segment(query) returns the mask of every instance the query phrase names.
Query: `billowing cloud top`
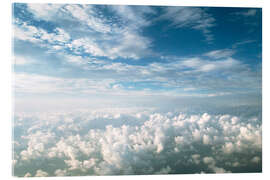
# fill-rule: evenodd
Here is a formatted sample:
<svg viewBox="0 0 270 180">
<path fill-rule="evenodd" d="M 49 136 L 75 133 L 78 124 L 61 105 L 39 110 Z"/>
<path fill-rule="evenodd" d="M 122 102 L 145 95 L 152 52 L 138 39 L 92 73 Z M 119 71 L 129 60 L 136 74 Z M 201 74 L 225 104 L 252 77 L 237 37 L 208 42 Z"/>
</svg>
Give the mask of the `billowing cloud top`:
<svg viewBox="0 0 270 180">
<path fill-rule="evenodd" d="M 178 112 L 157 113 L 150 109 L 129 109 L 100 109 L 91 111 L 87 110 L 65 113 L 44 113 L 32 114 L 22 113 L 17 115 L 14 123 L 15 133 L 14 145 L 15 149 L 14 156 L 14 163 L 16 176 L 59 176 L 82 175 L 110 175 L 133 174 L 155 174 L 202 173 L 250 172 L 261 172 L 261 127 L 260 120 L 254 116 L 245 117 L 226 114 L 214 115 L 205 113 L 201 114 L 189 114 Z"/>
</svg>

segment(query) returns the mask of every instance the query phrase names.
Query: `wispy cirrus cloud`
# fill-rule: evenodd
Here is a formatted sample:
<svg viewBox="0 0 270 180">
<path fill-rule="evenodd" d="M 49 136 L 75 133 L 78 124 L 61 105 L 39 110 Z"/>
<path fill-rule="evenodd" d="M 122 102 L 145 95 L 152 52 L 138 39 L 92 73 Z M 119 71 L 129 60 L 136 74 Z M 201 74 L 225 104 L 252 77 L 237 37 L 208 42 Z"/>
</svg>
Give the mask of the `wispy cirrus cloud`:
<svg viewBox="0 0 270 180">
<path fill-rule="evenodd" d="M 167 7 L 163 9 L 165 13 L 160 16 L 159 18 L 161 19 L 165 19 L 172 22 L 172 24 L 171 25 L 177 27 L 175 28 L 179 28 L 190 27 L 190 28 L 202 31 L 202 32 L 206 38 L 207 41 L 209 42 L 213 41 L 214 38 L 212 34 L 210 29 L 215 26 L 215 18 L 211 15 L 204 9 L 200 8 L 182 7 Z"/>
<path fill-rule="evenodd" d="M 109 33 L 112 31 L 111 24 L 108 23 L 110 22 L 106 22 L 106 18 L 101 18 L 94 9 L 93 6 L 85 5 L 65 5 L 62 10 L 67 14 L 70 15 L 82 24 L 85 25 L 93 30 L 97 32 L 104 33 Z"/>
<path fill-rule="evenodd" d="M 204 54 L 204 56 L 207 56 L 214 59 L 228 58 L 232 56 L 234 53 L 235 55 L 235 50 L 229 49 L 220 49 L 222 50 L 217 50 L 211 51 L 207 53 Z"/>
<path fill-rule="evenodd" d="M 243 40 L 245 41 L 240 41 L 235 43 L 235 44 L 232 45 L 232 49 L 233 47 L 234 49 L 239 47 L 240 46 L 241 46 L 252 43 L 257 42 L 254 40 Z"/>
<path fill-rule="evenodd" d="M 70 41 L 70 37 L 68 33 L 64 30 L 60 28 L 56 28 L 52 31 L 54 32 L 49 32 L 46 30 L 42 28 L 27 24 L 26 22 L 22 22 L 21 20 L 17 19 L 15 19 L 14 24 L 14 36 L 15 40 L 20 40 L 30 42 L 36 45 L 37 46 L 45 47 L 49 49 L 54 49 L 58 46 L 61 47 L 65 47 L 66 44 Z"/>
<path fill-rule="evenodd" d="M 152 23 L 151 21 L 147 19 L 147 15 L 151 15 L 156 14 L 156 11 L 152 8 L 148 6 L 112 6 L 112 10 L 116 12 L 121 18 L 129 24 L 131 28 L 135 28 L 135 29 L 143 27 L 148 26 Z"/>
<path fill-rule="evenodd" d="M 137 8 L 136 14 L 133 7 L 132 9 L 128 6 L 114 6 L 110 8 L 104 5 L 103 8 L 107 8 L 113 14 L 111 18 L 106 17 L 99 8 L 91 5 L 61 5 L 57 6 L 51 5 L 42 6 L 41 4 L 29 4 L 28 9 L 34 14 L 36 18 L 54 22 L 69 21 L 69 23 L 74 24 L 78 27 L 78 31 L 87 32 L 85 36 L 76 34 L 76 38 L 74 38 L 73 32 L 68 32 L 72 38 L 72 41 L 66 46 L 76 53 L 87 53 L 91 56 L 102 56 L 110 59 L 121 58 L 137 59 L 141 57 L 148 56 L 151 54 L 151 40 L 141 34 L 141 27 L 149 25 L 151 23 L 145 19 L 145 14 L 156 13 L 149 7 Z M 31 40 L 24 38 L 19 38 L 23 40 Z M 55 48 L 61 48 L 61 46 L 55 46 Z M 84 51 L 78 51 L 78 49 L 82 50 Z M 56 16 L 52 16 L 53 13 Z"/>
<path fill-rule="evenodd" d="M 255 9 L 248 9 L 248 10 L 240 12 L 234 13 L 235 15 L 239 15 L 247 17 L 251 17 L 256 15 L 257 14 L 257 10 Z"/>
</svg>

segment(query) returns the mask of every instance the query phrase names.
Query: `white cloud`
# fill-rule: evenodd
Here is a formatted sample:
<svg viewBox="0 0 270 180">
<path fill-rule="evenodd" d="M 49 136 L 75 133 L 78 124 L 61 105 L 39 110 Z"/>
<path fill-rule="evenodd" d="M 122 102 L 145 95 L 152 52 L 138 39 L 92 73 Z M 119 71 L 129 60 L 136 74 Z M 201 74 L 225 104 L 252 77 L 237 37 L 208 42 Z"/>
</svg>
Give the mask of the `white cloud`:
<svg viewBox="0 0 270 180">
<path fill-rule="evenodd" d="M 217 71 L 221 71 L 229 73 L 232 70 L 236 68 L 241 68 L 241 66 L 246 66 L 239 61 L 229 57 L 224 59 L 216 61 L 203 60 L 198 58 L 193 58 L 181 61 L 180 64 L 185 67 L 192 68 L 196 71 L 203 72 Z"/>
<path fill-rule="evenodd" d="M 243 45 L 256 42 L 255 40 L 243 40 L 245 41 L 240 41 L 235 43 L 235 44 L 232 45 L 232 48 L 236 48 Z"/>
<path fill-rule="evenodd" d="M 245 159 L 249 158 L 251 162 L 259 167 L 261 151 L 261 126 L 259 124 L 251 124 L 253 118 L 249 119 L 238 117 L 239 121 L 232 123 L 236 116 L 224 115 L 211 115 L 207 114 L 199 115 L 189 115 L 181 113 L 156 113 L 146 112 L 144 116 L 137 116 L 138 110 L 131 112 L 114 109 L 108 110 L 101 110 L 83 111 L 75 113 L 44 113 L 44 115 L 31 115 L 27 117 L 34 120 L 28 125 L 29 129 L 37 123 L 39 124 L 39 128 L 45 130 L 44 133 L 28 131 L 27 138 L 27 149 L 32 148 L 33 152 L 39 152 L 39 156 L 30 155 L 28 159 L 29 163 L 37 161 L 41 158 L 50 161 L 57 158 L 65 168 L 58 169 L 51 174 L 49 172 L 37 171 L 37 175 L 41 176 L 54 175 L 60 176 L 71 175 L 76 172 L 80 174 L 87 175 L 94 174 L 98 175 L 107 174 L 128 174 L 181 173 L 177 167 L 182 166 L 187 168 L 196 167 L 199 173 L 202 169 L 206 172 L 217 173 L 223 173 L 234 171 L 235 166 L 247 167 L 251 164 Z M 22 152 L 17 158 L 18 163 L 14 165 L 23 169 L 25 163 L 21 163 L 25 157 Z M 98 120 L 106 119 L 110 120 L 103 124 L 103 128 L 91 128 Z M 57 130 L 57 128 L 60 125 L 72 126 L 64 131 Z M 50 131 L 45 129 L 54 129 L 54 133 L 61 134 L 50 139 Z M 201 119 L 208 119 L 203 122 L 203 128 L 197 125 L 202 124 Z M 39 149 L 40 143 L 43 143 L 42 151 Z M 134 121 L 138 123 L 137 125 L 129 125 Z M 208 151 L 199 151 L 198 149 L 204 148 Z M 133 116 L 132 122 L 126 121 Z M 65 121 L 66 118 L 74 120 L 72 121 Z M 242 154 L 236 157 L 234 153 Z M 198 139 L 194 134 L 198 133 Z M 74 128 L 77 125 L 79 129 Z M 47 137 L 43 134 L 49 134 Z"/>
<path fill-rule="evenodd" d="M 89 58 L 84 58 L 80 56 L 66 55 L 64 55 L 64 59 L 69 63 L 71 64 L 80 66 L 85 65 L 88 63 Z"/>
<path fill-rule="evenodd" d="M 67 14 L 71 14 L 72 16 L 73 17 L 81 23 L 85 24 L 90 28 L 98 32 L 104 33 L 111 32 L 111 28 L 109 24 L 108 24 L 101 18 L 96 17 L 97 15 L 92 6 L 90 5 L 66 5 L 63 9 L 65 10 Z"/>
<path fill-rule="evenodd" d="M 219 60 L 215 61 L 205 60 L 200 57 L 180 59 L 168 59 L 167 63 L 152 63 L 144 66 L 140 65 L 131 65 L 127 63 L 121 63 L 113 61 L 108 61 L 107 58 L 112 59 L 123 58 L 138 59 L 152 54 L 151 48 L 152 44 L 152 40 L 144 36 L 140 28 L 145 27 L 151 24 L 146 16 L 157 13 L 150 7 L 113 6 L 107 7 L 114 17 L 118 17 L 119 21 L 111 20 L 114 18 L 104 19 L 98 7 L 85 5 L 74 5 L 60 6 L 47 5 L 43 7 L 41 4 L 33 5 L 30 4 L 28 8 L 39 18 L 47 17 L 48 13 L 54 14 L 55 18 L 47 20 L 63 20 L 64 16 L 71 24 L 75 23 L 78 28 L 82 26 L 76 23 L 79 18 L 84 24 L 91 20 L 97 24 L 92 28 L 102 28 L 98 30 L 89 30 L 89 28 L 72 31 L 62 24 L 51 32 L 46 30 L 15 19 L 14 25 L 15 29 L 14 38 L 31 42 L 38 46 L 47 48 L 49 52 L 57 52 L 57 58 L 64 67 L 67 72 L 74 72 L 70 64 L 82 68 L 82 74 L 86 74 L 91 78 L 95 72 L 95 77 L 100 75 L 109 81 L 133 82 L 142 83 L 148 83 L 149 86 L 173 89 L 168 94 L 180 95 L 208 96 L 208 97 L 229 95 L 232 92 L 216 92 L 217 90 L 230 89 L 230 90 L 245 87 L 251 88 L 249 90 L 260 87 L 259 74 L 251 71 L 249 67 L 236 59 L 226 58 L 233 55 L 234 51 L 227 49 L 211 51 L 204 55 Z M 92 82 L 97 82 L 100 80 L 94 79 L 87 83 L 86 80 L 69 80 L 61 78 L 48 77 L 46 81 L 45 78 L 34 78 L 29 76 L 24 78 L 29 80 L 36 79 L 32 82 L 23 80 L 15 84 L 17 90 L 24 92 L 31 92 L 31 87 L 35 93 L 48 92 L 79 92 L 88 94 L 97 91 L 109 91 L 113 94 L 112 90 L 113 84 L 108 83 L 100 84 L 100 86 L 92 86 Z M 165 7 L 165 13 L 161 18 L 168 18 L 176 13 L 184 16 L 175 16 L 171 19 L 175 21 L 175 25 L 183 27 L 190 26 L 197 29 L 203 30 L 207 30 L 215 24 L 208 22 L 203 22 L 202 17 L 213 18 L 202 8 Z M 133 94 L 167 94 L 162 92 L 151 92 L 151 87 L 147 90 L 133 92 Z M 196 94 L 196 89 L 198 92 L 205 89 L 214 91 L 207 94 Z M 132 91 L 125 91 L 123 87 L 117 94 L 127 94 Z M 22 64 L 26 63 L 26 56 L 17 61 Z M 107 32 L 103 26 L 107 25 L 112 28 Z M 210 74 L 214 72 L 221 75 L 215 77 Z M 78 86 L 76 88 L 69 86 L 74 83 Z M 83 14 L 73 14 L 78 11 Z M 85 58 L 86 54 L 92 57 Z M 58 83 L 62 85 L 53 84 L 51 83 Z M 130 12 L 127 17 L 126 12 Z M 102 61 L 99 59 L 105 57 Z M 85 12 L 88 16 L 84 16 Z M 190 21 L 188 18 L 190 14 Z"/>
<path fill-rule="evenodd" d="M 36 171 L 36 173 L 35 177 L 44 177 L 48 176 L 48 173 L 39 169 L 39 170 Z"/>
<path fill-rule="evenodd" d="M 168 166 L 164 168 L 163 168 L 159 171 L 154 174 L 169 174 L 171 172 L 171 168 Z"/>
<path fill-rule="evenodd" d="M 57 176 L 66 176 L 67 174 L 67 170 L 64 170 L 59 169 L 55 170 L 55 173 L 53 173 Z"/>
<path fill-rule="evenodd" d="M 113 45 L 109 47 L 106 48 L 108 48 L 108 52 L 110 55 L 109 57 L 113 58 L 113 59 L 119 56 L 119 57 L 128 58 L 139 59 L 139 58 L 144 56 L 145 55 L 149 55 L 150 51 L 148 49 L 151 45 L 151 41 L 147 38 L 139 35 L 138 33 L 134 32 L 127 31 L 122 34 L 122 38 L 120 41 L 118 46 L 115 46 Z"/>
<path fill-rule="evenodd" d="M 13 64 L 16 65 L 26 65 L 34 63 L 34 61 L 32 59 L 24 57 L 25 56 L 15 56 L 13 60 Z"/>
<path fill-rule="evenodd" d="M 81 50 L 93 56 L 107 57 L 108 59 L 125 58 L 137 59 L 141 57 L 149 55 L 151 51 L 149 49 L 151 45 L 151 41 L 148 38 L 141 36 L 137 31 L 127 29 L 119 33 L 115 33 L 114 36 L 110 36 L 110 38 L 105 38 L 102 36 L 93 37 L 89 38 L 82 38 L 73 40 L 70 44 L 67 45 L 71 50 L 79 54 Z"/>
<path fill-rule="evenodd" d="M 216 167 L 216 160 L 211 157 L 204 157 L 203 160 L 204 163 L 208 165 L 209 169 L 210 169 L 215 173 L 230 173 L 230 171 L 226 171 L 224 168 Z"/>
<path fill-rule="evenodd" d="M 203 144 L 207 144 L 205 145 L 211 144 L 211 141 L 210 136 L 206 135 L 203 135 Z"/>
<path fill-rule="evenodd" d="M 104 22 L 101 18 L 96 17 L 97 13 L 93 10 L 93 6 L 89 5 L 78 5 L 74 4 L 72 5 L 50 4 L 27 4 L 28 10 L 34 14 L 37 19 L 42 19 L 47 21 L 58 22 L 56 21 L 70 20 L 77 21 L 81 23 L 81 25 L 85 25 L 89 28 L 93 29 L 95 31 L 105 33 L 112 31 L 110 30 L 110 26 Z"/>
<path fill-rule="evenodd" d="M 211 157 L 204 157 L 203 160 L 204 163 L 207 164 L 215 164 L 215 160 Z"/>
<path fill-rule="evenodd" d="M 257 10 L 253 8 L 254 9 L 249 9 L 249 10 L 242 12 L 238 12 L 234 14 L 238 15 L 241 15 L 246 17 L 255 16 L 257 14 Z"/>
<path fill-rule="evenodd" d="M 97 162 L 98 160 L 94 158 L 90 158 L 89 160 L 84 160 L 83 163 L 83 167 L 87 169 L 93 168 L 96 164 L 96 160 Z"/>
<path fill-rule="evenodd" d="M 15 25 L 14 28 L 14 38 L 17 39 L 23 40 L 25 41 L 29 41 L 33 43 L 37 43 L 41 41 L 33 36 L 39 34 L 39 31 L 36 27 L 32 26 L 25 25 L 27 24 L 25 23 L 23 24 L 19 27 Z"/>
<path fill-rule="evenodd" d="M 198 58 L 189 58 L 191 59 L 183 60 L 183 62 L 181 62 L 181 64 L 187 67 L 193 67 L 191 68 L 201 66 L 202 63 L 200 59 Z"/>
<path fill-rule="evenodd" d="M 84 36 L 76 34 L 72 42 L 69 42 L 70 36 L 60 28 L 56 28 L 57 33 L 47 33 L 33 26 L 35 31 L 40 34 L 40 39 L 36 38 L 37 34 L 27 30 L 32 26 L 27 26 L 25 31 L 22 26 L 16 26 L 15 37 L 18 39 L 41 43 L 44 47 L 46 43 L 40 40 L 47 40 L 52 43 L 50 48 L 53 50 L 57 50 L 65 48 L 70 48 L 71 51 L 78 54 L 82 53 L 81 49 L 86 53 L 90 54 L 92 56 L 100 56 L 107 57 L 111 59 L 120 58 L 126 58 L 137 59 L 144 56 L 148 56 L 150 54 L 151 40 L 141 35 L 141 28 L 150 24 L 145 18 L 145 14 L 149 14 L 156 13 L 149 7 L 136 8 L 136 14 L 133 7 L 125 6 L 116 6 L 106 7 L 115 14 L 110 18 L 106 18 L 98 8 L 101 6 L 83 5 L 63 5 L 55 6 L 49 4 L 45 6 L 41 4 L 29 4 L 28 9 L 39 18 L 52 21 L 60 21 L 67 20 L 71 23 L 74 23 L 79 29 L 88 35 Z M 113 18 L 119 18 L 120 21 L 114 22 Z M 59 43 L 55 46 L 55 42 L 62 42 L 59 47 Z M 74 32 L 68 30 L 72 37 Z"/>
<path fill-rule="evenodd" d="M 229 154 L 233 152 L 235 148 L 233 143 L 232 142 L 228 142 L 224 144 L 226 145 L 223 146 L 223 150 L 224 152 Z"/>
<path fill-rule="evenodd" d="M 129 25 L 133 28 L 137 29 L 138 28 L 150 25 L 152 23 L 143 16 L 151 14 L 156 14 L 156 12 L 151 7 L 147 6 L 131 7 L 133 6 L 112 6 L 112 10 L 113 10 L 122 18 L 127 21 L 129 21 Z"/>
<path fill-rule="evenodd" d="M 20 21 L 22 20 L 15 19 L 14 22 L 14 36 L 15 40 L 19 40 L 28 41 L 38 46 L 44 47 L 55 50 L 56 49 L 60 49 L 60 47 L 64 48 L 66 44 L 70 41 L 70 37 L 68 33 L 64 30 L 60 28 L 56 28 L 50 33 L 45 30 L 41 28 L 30 25 L 25 22 Z"/>
<path fill-rule="evenodd" d="M 111 79 L 99 80 L 93 80 L 82 78 L 78 79 L 74 78 L 75 79 L 59 78 L 55 77 L 47 76 L 32 74 L 20 73 L 16 73 L 15 76 L 15 92 L 26 93 L 36 93 L 40 94 L 45 93 L 66 93 L 71 94 L 80 92 L 83 93 L 95 93 L 98 88 L 100 92 L 110 91 L 111 89 L 110 84 L 114 83 L 115 81 Z"/>
<path fill-rule="evenodd" d="M 31 177 L 32 176 L 31 173 L 27 172 L 24 176 L 25 177 Z"/>
<path fill-rule="evenodd" d="M 69 49 L 76 51 L 74 52 L 79 52 L 80 49 L 83 49 L 85 52 L 90 54 L 94 56 L 106 56 L 104 52 L 105 51 L 101 49 L 97 43 L 95 43 L 93 39 L 85 38 L 79 38 L 81 39 L 76 39 L 71 42 L 68 46 L 71 48 Z"/>
<path fill-rule="evenodd" d="M 68 170 L 72 170 L 81 169 L 82 167 L 82 162 L 76 159 L 71 159 L 69 160 L 64 160 L 64 161 L 69 168 L 68 169 Z"/>
<path fill-rule="evenodd" d="M 36 133 L 28 135 L 29 136 L 23 137 L 21 138 L 26 139 L 28 139 L 28 146 L 26 150 L 21 151 L 20 155 L 22 160 L 27 160 L 34 159 L 38 157 L 41 157 L 45 150 L 45 144 L 47 144 L 54 138 L 54 134 L 48 132 L 45 134 L 40 131 L 37 131 Z"/>
<path fill-rule="evenodd" d="M 235 53 L 235 51 L 230 49 L 220 49 L 222 50 L 217 50 L 211 51 L 209 52 L 204 54 L 204 56 L 207 56 L 214 59 L 229 58 Z"/>
<path fill-rule="evenodd" d="M 40 18 L 46 20 L 53 20 L 59 14 L 57 14 L 60 8 L 64 6 L 60 4 L 43 4 L 45 3 L 39 4 L 32 4 L 28 3 L 27 6 L 30 12 L 34 14 L 37 17 L 35 18 Z"/>
<path fill-rule="evenodd" d="M 15 92 L 24 93 L 35 93 L 39 94 L 52 93 L 60 93 L 68 95 L 81 93 L 90 95 L 98 93 L 110 95 L 131 95 L 134 97 L 142 97 L 145 95 L 159 95 L 175 97 L 178 96 L 190 96 L 211 97 L 231 95 L 234 92 L 227 90 L 237 87 L 245 87 L 251 90 L 260 86 L 260 82 L 257 77 L 260 74 L 255 74 L 247 65 L 233 58 L 228 58 L 215 61 L 206 60 L 198 57 L 192 58 L 180 59 L 165 63 L 152 63 L 144 66 L 140 65 L 132 65 L 118 62 L 106 61 L 101 59 L 70 55 L 64 53 L 60 53 L 64 63 L 78 67 L 82 69 L 82 73 L 87 74 L 90 79 L 82 78 L 64 78 L 34 74 L 20 73 L 15 73 Z M 150 89 L 136 89 L 130 86 L 123 85 L 126 83 L 137 83 L 138 85 L 147 83 Z M 154 91 L 151 86 L 155 87 L 157 86 L 165 88 L 170 88 L 166 91 Z M 203 89 L 214 90 L 206 94 L 198 92 Z M 214 72 L 223 76 L 210 76 Z M 238 80 L 245 76 L 246 80 Z M 24 61 L 27 57 L 22 56 Z M 71 71 L 67 68 L 67 72 Z M 218 88 L 220 91 L 216 92 Z M 237 93 L 242 93 L 238 91 Z"/>
<path fill-rule="evenodd" d="M 159 17 L 161 18 L 159 19 L 165 19 L 171 21 L 172 21 L 172 25 L 178 28 L 188 27 L 202 31 L 207 41 L 211 42 L 213 40 L 213 36 L 211 33 L 210 28 L 214 26 L 215 26 L 215 18 L 210 15 L 207 11 L 201 8 L 189 7 L 168 7 L 164 8 L 165 13 Z"/>
</svg>

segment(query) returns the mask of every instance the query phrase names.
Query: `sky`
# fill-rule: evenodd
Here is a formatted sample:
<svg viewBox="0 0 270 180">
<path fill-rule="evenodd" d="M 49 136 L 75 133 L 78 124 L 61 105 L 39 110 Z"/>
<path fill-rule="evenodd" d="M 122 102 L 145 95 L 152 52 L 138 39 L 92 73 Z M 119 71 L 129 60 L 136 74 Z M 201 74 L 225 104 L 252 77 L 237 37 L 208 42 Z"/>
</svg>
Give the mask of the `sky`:
<svg viewBox="0 0 270 180">
<path fill-rule="evenodd" d="M 67 4 L 30 4 L 14 3 L 13 8 L 12 26 L 13 32 L 13 73 L 14 79 L 13 88 L 14 92 L 13 147 L 13 176 L 25 177 L 107 175 L 176 174 L 212 173 L 245 173 L 262 171 L 262 11 L 258 8 L 143 6 L 91 5 Z"/>
<path fill-rule="evenodd" d="M 261 101 L 262 31 L 261 8 L 230 8 L 150 6 L 127 6 L 59 4 L 26 4 L 14 3 L 13 8 L 13 20 L 14 74 L 15 108 L 19 111 L 42 111 L 50 109 L 73 109 L 77 107 L 116 106 L 154 106 L 163 108 L 171 105 L 179 107 L 190 105 L 194 106 L 193 101 L 200 105 L 204 102 L 210 102 L 213 106 L 236 105 L 260 105 Z"/>
</svg>

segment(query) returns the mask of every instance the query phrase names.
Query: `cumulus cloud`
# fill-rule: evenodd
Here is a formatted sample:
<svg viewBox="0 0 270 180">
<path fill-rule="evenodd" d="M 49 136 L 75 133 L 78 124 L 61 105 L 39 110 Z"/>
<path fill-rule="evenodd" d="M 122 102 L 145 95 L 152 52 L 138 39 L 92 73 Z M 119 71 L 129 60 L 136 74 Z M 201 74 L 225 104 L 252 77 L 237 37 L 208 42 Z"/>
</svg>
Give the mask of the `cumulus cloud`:
<svg viewBox="0 0 270 180">
<path fill-rule="evenodd" d="M 25 174 L 24 177 L 31 177 L 32 176 L 29 172 Z"/>
<path fill-rule="evenodd" d="M 44 171 L 40 170 L 37 170 L 35 177 L 44 177 L 48 176 L 48 173 Z"/>
<path fill-rule="evenodd" d="M 65 176 L 67 172 L 66 170 L 57 169 L 57 171 L 56 169 L 54 174 L 57 176 Z"/>
<path fill-rule="evenodd" d="M 251 172 L 261 171 L 261 124 L 259 119 L 232 116 L 228 114 L 221 115 L 201 114 L 188 114 L 177 112 L 160 113 L 151 111 L 142 112 L 137 110 L 128 112 L 122 109 L 102 110 L 88 110 L 68 113 L 18 114 L 14 125 L 15 130 L 21 128 L 26 128 L 25 134 L 21 135 L 18 140 L 22 139 L 22 144 L 14 149 L 18 163 L 15 164 L 15 176 L 22 176 L 26 175 L 45 176 L 91 175 L 133 174 L 202 173 Z M 48 167 L 44 169 L 38 162 L 48 162 Z M 32 170 L 31 175 L 27 169 L 29 165 L 37 165 Z M 29 124 L 22 125 L 19 122 L 29 119 Z M 63 129 L 57 127 L 64 125 Z"/>
<path fill-rule="evenodd" d="M 208 164 L 209 169 L 213 170 L 215 173 L 222 173 L 231 172 L 229 171 L 224 170 L 226 169 L 220 168 L 215 166 L 216 162 L 214 159 L 215 158 L 209 157 L 205 157 L 204 156 L 203 161 L 207 166 Z"/>
<path fill-rule="evenodd" d="M 28 146 L 26 150 L 21 151 L 20 155 L 23 160 L 29 160 L 33 158 L 41 157 L 46 147 L 44 146 L 50 142 L 48 141 L 52 141 L 54 137 L 54 134 L 49 132 L 43 133 L 40 131 L 38 131 L 34 133 L 27 136 L 22 136 L 22 139 L 27 139 L 28 141 Z M 28 129 L 28 131 L 31 131 L 33 129 Z"/>
</svg>

